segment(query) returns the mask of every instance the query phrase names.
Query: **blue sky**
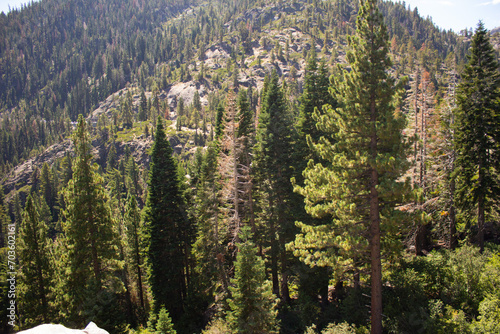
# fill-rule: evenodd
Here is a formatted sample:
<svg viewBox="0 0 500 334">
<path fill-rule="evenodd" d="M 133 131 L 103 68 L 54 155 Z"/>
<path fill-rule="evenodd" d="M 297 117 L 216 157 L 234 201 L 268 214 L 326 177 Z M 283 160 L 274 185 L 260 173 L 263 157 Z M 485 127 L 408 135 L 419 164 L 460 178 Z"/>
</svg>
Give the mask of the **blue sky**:
<svg viewBox="0 0 500 334">
<path fill-rule="evenodd" d="M 417 7 L 422 17 L 431 16 L 434 23 L 441 28 L 446 30 L 451 29 L 457 32 L 465 28 L 475 28 L 480 19 L 482 20 L 486 28 L 490 30 L 496 27 L 500 27 L 500 0 L 405 0 L 406 6 L 410 5 L 412 9 Z M 25 0 L 0 0 L 0 11 L 7 12 L 9 6 L 19 8 L 21 4 L 29 2 Z"/>
<path fill-rule="evenodd" d="M 446 30 L 451 29 L 457 32 L 465 28 L 471 28 L 475 29 L 479 20 L 482 20 L 486 28 L 490 30 L 496 27 L 500 27 L 500 0 L 405 0 L 406 6 L 410 5 L 411 9 L 417 7 L 421 16 L 425 17 L 430 16 L 435 24 L 441 28 Z"/>
</svg>

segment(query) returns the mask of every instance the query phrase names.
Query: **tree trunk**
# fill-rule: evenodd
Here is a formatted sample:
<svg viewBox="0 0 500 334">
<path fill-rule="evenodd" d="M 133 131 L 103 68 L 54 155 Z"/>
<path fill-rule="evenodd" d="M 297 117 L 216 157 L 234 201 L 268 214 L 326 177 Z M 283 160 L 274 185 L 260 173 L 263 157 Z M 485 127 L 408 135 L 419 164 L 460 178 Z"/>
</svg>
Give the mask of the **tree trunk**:
<svg viewBox="0 0 500 334">
<path fill-rule="evenodd" d="M 376 170 L 373 170 L 371 176 L 370 207 L 370 220 L 371 224 L 370 229 L 371 240 L 370 241 L 371 263 L 371 334 L 382 334 L 382 288 L 381 261 L 380 228 L 379 205 L 378 193 L 376 186 L 378 183 L 378 174 Z"/>
<path fill-rule="evenodd" d="M 271 272 L 272 280 L 273 292 L 276 296 L 280 296 L 279 278 L 278 273 L 278 257 L 279 249 L 276 238 L 275 233 L 276 235 L 276 230 L 275 223 L 273 218 L 271 218 L 270 225 L 270 233 L 271 255 Z"/>
<path fill-rule="evenodd" d="M 483 191 L 480 191 L 478 198 L 478 231 L 477 238 L 478 244 L 480 248 L 480 253 L 483 253 L 484 249 L 484 235 L 485 213 L 485 196 Z M 481 153 L 480 153 L 478 169 L 478 184 L 483 187 L 484 179 L 484 171 L 483 173 L 484 160 L 485 160 Z"/>
<path fill-rule="evenodd" d="M 382 334 L 382 277 L 381 268 L 380 219 L 379 196 L 377 188 L 379 181 L 379 176 L 377 170 L 372 167 L 370 174 L 370 193 L 369 197 L 370 205 L 369 215 L 370 223 L 370 241 L 371 273 L 371 334 Z M 371 128 L 370 148 L 371 158 L 374 164 L 378 153 L 377 140 L 378 138 L 376 125 L 377 119 L 377 115 L 375 94 L 372 92 L 370 107 L 371 116 L 370 118 L 372 129 Z"/>
<path fill-rule="evenodd" d="M 291 300 L 289 292 L 288 283 L 288 263 L 286 253 L 285 243 L 284 236 L 281 236 L 280 239 L 281 264 L 281 273 L 282 277 L 281 286 L 281 297 L 282 301 L 288 304 L 290 304 Z"/>
</svg>

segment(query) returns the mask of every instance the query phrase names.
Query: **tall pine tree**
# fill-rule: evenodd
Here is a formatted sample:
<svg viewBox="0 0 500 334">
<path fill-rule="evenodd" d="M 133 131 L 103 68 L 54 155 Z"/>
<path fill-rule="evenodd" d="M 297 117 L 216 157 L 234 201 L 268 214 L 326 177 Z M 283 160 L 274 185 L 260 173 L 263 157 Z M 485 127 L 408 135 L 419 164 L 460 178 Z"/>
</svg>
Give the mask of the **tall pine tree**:
<svg viewBox="0 0 500 334">
<path fill-rule="evenodd" d="M 50 307 L 53 291 L 53 262 L 51 258 L 50 245 L 50 240 L 48 236 L 48 228 L 44 221 L 40 219 L 33 195 L 29 195 L 23 215 L 23 223 L 19 229 L 19 248 L 18 252 L 21 268 L 20 284 L 19 288 L 20 294 L 20 312 L 22 321 L 24 326 L 30 327 L 48 322 L 51 316 Z"/>
<path fill-rule="evenodd" d="M 357 19 L 357 34 L 349 39 L 350 50 L 346 56 L 353 70 L 343 72 L 343 78 L 335 82 L 335 94 L 339 104 L 339 108 L 327 110 L 325 115 L 317 114 L 318 128 L 333 137 L 323 136 L 320 141 L 312 145 L 318 154 L 332 164 L 315 164 L 311 161 L 304 172 L 305 186 L 294 188 L 305 196 L 307 212 L 316 217 L 332 215 L 333 219 L 330 225 L 312 226 L 301 224 L 303 234 L 298 236 L 300 242 L 307 242 L 320 251 L 299 253 L 307 261 L 337 265 L 367 265 L 371 270 L 371 333 L 382 333 L 382 269 L 381 262 L 382 240 L 386 248 L 390 245 L 391 233 L 401 221 L 401 212 L 394 207 L 403 202 L 405 194 L 409 192 L 409 184 L 397 181 L 408 167 L 406 156 L 407 144 L 402 133 L 405 125 L 405 118 L 395 114 L 396 86 L 389 72 L 391 62 L 388 56 L 388 37 L 382 16 L 378 10 L 376 0 L 364 0 L 361 4 Z"/>
<path fill-rule="evenodd" d="M 109 199 L 104 187 L 104 180 L 97 172 L 97 166 L 92 163 L 91 142 L 85 119 L 80 114 L 73 138 L 76 156 L 73 167 L 73 176 L 63 192 L 66 209 L 64 213 L 65 220 L 62 225 L 65 237 L 64 242 L 67 253 L 68 264 L 65 286 L 68 294 L 69 310 L 72 320 L 77 324 L 84 325 L 87 316 L 92 313 L 93 304 L 96 299 L 96 294 L 106 290 L 112 293 L 114 288 L 110 286 L 110 278 L 118 266 L 118 236 L 108 203 Z"/>
<path fill-rule="evenodd" d="M 264 333 L 278 333 L 277 306 L 277 301 L 275 295 L 273 295 L 271 282 L 266 279 L 264 261 L 258 256 L 256 246 L 250 239 L 250 228 L 247 226 L 242 229 L 241 234 L 242 242 L 237 245 L 239 249 L 235 266 L 235 277 L 231 280 L 232 284 L 230 288 L 232 296 L 229 302 L 230 310 L 227 315 L 227 321 L 233 333 L 249 334 Z"/>
<path fill-rule="evenodd" d="M 292 214 L 294 204 L 293 199 L 294 195 L 290 180 L 292 176 L 292 154 L 295 136 L 291 116 L 287 109 L 283 90 L 279 82 L 278 74 L 274 70 L 264 89 L 262 106 L 259 117 L 259 122 L 256 137 L 257 144 L 254 149 L 255 163 L 253 170 L 256 180 L 258 196 L 257 203 L 260 214 L 260 219 L 264 229 L 263 235 L 269 238 L 266 242 L 270 248 L 270 263 L 273 286 L 273 292 L 287 302 L 290 301 L 288 286 L 289 264 L 291 254 L 286 250 L 285 245 L 292 240 L 295 233 L 294 221 Z"/>
<path fill-rule="evenodd" d="M 496 202 L 500 192 L 500 179 L 498 173 L 500 162 L 500 73 L 496 55 L 489 39 L 489 34 L 480 21 L 473 38 L 470 51 L 469 61 L 464 70 L 461 81 L 457 89 L 457 106 L 455 140 L 457 155 L 456 163 L 458 178 L 457 188 L 459 204 L 466 211 L 476 210 L 476 216 L 478 228 L 477 239 L 481 252 L 484 248 L 484 227 L 487 214 L 491 213 L 496 208 L 492 204 Z"/>
<path fill-rule="evenodd" d="M 176 161 L 173 156 L 173 151 L 165 135 L 162 118 L 158 117 L 154 146 L 152 150 L 148 195 L 145 220 L 148 241 L 147 257 L 149 269 L 149 282 L 154 304 L 153 312 L 157 314 L 162 306 L 166 308 L 175 323 L 179 320 L 183 313 L 185 300 L 187 296 L 187 289 L 189 269 L 187 261 L 191 239 L 191 226 L 183 212 L 183 205 L 179 187 Z"/>
<path fill-rule="evenodd" d="M 298 138 L 294 153 L 295 157 L 295 182 L 302 185 L 303 181 L 302 172 L 306 167 L 309 160 L 313 159 L 316 163 L 321 161 L 320 157 L 308 143 L 308 139 L 317 143 L 322 136 L 327 135 L 317 128 L 314 113 L 317 112 L 323 115 L 323 108 L 336 106 L 336 102 L 329 90 L 330 87 L 328 70 L 324 61 L 318 63 L 314 51 L 308 61 L 304 81 L 304 91 L 301 97 L 300 113 L 296 123 Z M 301 282 L 299 289 L 299 299 L 303 302 L 311 301 L 315 303 L 320 295 L 320 297 L 322 307 L 328 305 L 328 288 L 331 271 L 328 266 L 314 266 L 309 262 L 310 267 L 304 267 L 299 271 Z M 297 214 L 295 218 L 309 225 L 319 225 L 327 223 L 332 217 L 324 217 L 321 219 L 316 219 L 306 214 L 304 209 L 302 208 Z M 293 242 L 287 247 L 294 248 Z M 314 319 L 307 319 L 308 322 Z"/>
<path fill-rule="evenodd" d="M 134 195 L 129 193 L 128 196 L 125 208 L 125 216 L 124 214 L 125 221 L 130 268 L 131 275 L 135 280 L 135 284 L 139 301 L 139 312 L 141 316 L 145 311 L 145 302 L 143 280 L 143 264 L 144 262 L 143 257 L 144 253 L 143 248 L 143 226 L 137 201 Z"/>
</svg>

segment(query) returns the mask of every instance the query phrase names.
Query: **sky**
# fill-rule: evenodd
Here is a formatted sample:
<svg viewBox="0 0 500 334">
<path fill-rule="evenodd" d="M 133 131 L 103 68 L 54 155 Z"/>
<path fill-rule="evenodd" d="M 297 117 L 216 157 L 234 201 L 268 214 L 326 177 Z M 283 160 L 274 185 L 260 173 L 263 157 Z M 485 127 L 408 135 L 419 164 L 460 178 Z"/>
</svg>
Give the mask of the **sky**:
<svg viewBox="0 0 500 334">
<path fill-rule="evenodd" d="M 447 30 L 451 29 L 457 33 L 466 28 L 471 28 L 475 29 L 479 20 L 482 20 L 486 28 L 489 30 L 500 26 L 500 0 L 405 0 L 406 6 L 410 5 L 412 10 L 417 6 L 420 15 L 424 17 L 430 16 L 435 24 L 441 28 Z M 28 2 L 27 0 L 0 0 L 0 11 L 7 13 L 9 4 L 11 8 L 20 8 L 21 4 Z M 400 0 L 392 0 L 397 3 Z"/>
<path fill-rule="evenodd" d="M 405 0 L 406 6 L 410 5 L 412 11 L 416 6 L 420 15 L 425 18 L 429 15 L 435 24 L 442 29 L 448 30 L 451 29 L 457 33 L 466 28 L 476 28 L 479 20 L 482 20 L 486 29 L 491 30 L 496 27 L 500 27 L 500 0 Z"/>
</svg>

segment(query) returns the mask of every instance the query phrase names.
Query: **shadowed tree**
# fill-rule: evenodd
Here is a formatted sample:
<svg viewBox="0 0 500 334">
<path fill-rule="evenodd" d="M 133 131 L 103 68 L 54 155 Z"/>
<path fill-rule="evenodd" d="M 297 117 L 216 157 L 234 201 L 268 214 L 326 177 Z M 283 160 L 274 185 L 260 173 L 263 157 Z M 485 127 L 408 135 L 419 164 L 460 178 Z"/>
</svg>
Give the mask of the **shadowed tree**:
<svg viewBox="0 0 500 334">
<path fill-rule="evenodd" d="M 173 151 L 165 135 L 162 118 L 158 117 L 154 146 L 152 150 L 148 195 L 145 219 L 148 242 L 147 257 L 149 273 L 149 280 L 154 306 L 153 312 L 157 314 L 164 305 L 175 323 L 179 320 L 184 311 L 184 302 L 187 296 L 187 289 L 189 270 L 187 259 L 189 255 L 190 240 L 192 228 L 182 209 L 182 198 L 180 193 L 176 162 L 173 157 Z"/>
<path fill-rule="evenodd" d="M 477 236 L 477 241 L 482 253 L 484 249 L 484 227 L 486 216 L 494 210 L 498 210 L 498 206 L 493 205 L 500 194 L 500 179 L 498 173 L 500 162 L 500 73 L 496 54 L 489 40 L 489 34 L 480 21 L 473 38 L 470 52 L 469 61 L 462 74 L 462 79 L 457 88 L 457 106 L 455 140 L 457 155 L 456 165 L 458 178 L 457 189 L 459 204 L 462 209 L 470 211 L 475 210 L 478 229 Z"/>
</svg>

